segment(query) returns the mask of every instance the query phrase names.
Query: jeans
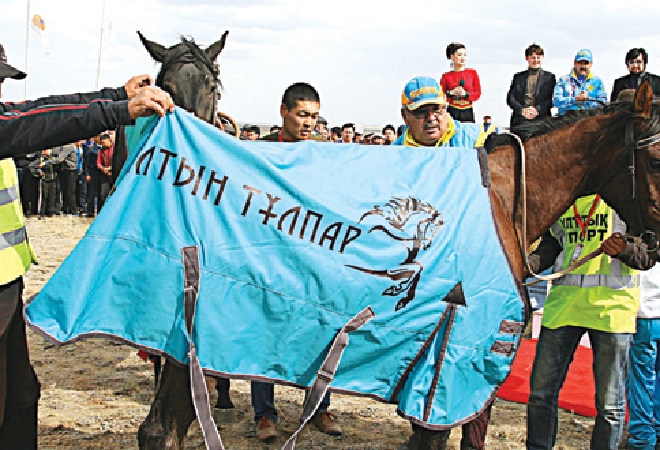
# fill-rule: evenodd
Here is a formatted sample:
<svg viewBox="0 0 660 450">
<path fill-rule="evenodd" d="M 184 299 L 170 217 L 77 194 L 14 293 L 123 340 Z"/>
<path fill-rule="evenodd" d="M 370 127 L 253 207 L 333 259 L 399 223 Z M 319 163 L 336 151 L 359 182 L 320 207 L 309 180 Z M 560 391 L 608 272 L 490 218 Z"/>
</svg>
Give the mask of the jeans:
<svg viewBox="0 0 660 450">
<path fill-rule="evenodd" d="M 626 391 L 629 407 L 630 418 L 629 425 L 630 438 L 629 449 L 642 450 L 653 449 L 660 441 L 660 381 L 658 377 L 660 373 L 660 356 L 658 352 L 660 340 L 660 318 L 645 319 L 637 318 L 637 331 L 633 338 L 633 342 L 630 352 L 630 373 L 628 378 Z"/>
<path fill-rule="evenodd" d="M 97 200 L 99 199 L 100 184 L 99 179 L 99 175 L 96 173 L 92 173 L 91 178 L 87 185 L 87 217 L 93 217 L 95 214 Z"/>
<path fill-rule="evenodd" d="M 253 381 L 251 384 L 251 392 L 252 404 L 255 415 L 255 422 L 257 422 L 263 417 L 267 417 L 277 424 L 277 411 L 274 404 L 274 384 L 270 383 Z M 326 391 L 326 394 L 322 400 L 318 409 L 315 414 L 319 414 L 325 412 L 329 408 L 330 402 L 330 393 Z"/>
<path fill-rule="evenodd" d="M 554 329 L 542 327 L 537 345 L 531 380 L 531 390 L 527 411 L 527 449 L 533 450 L 552 449 L 555 443 L 558 425 L 558 401 L 559 391 L 565 380 L 569 365 L 582 335 L 587 331 L 591 342 L 593 354 L 593 365 L 596 393 L 596 407 L 597 413 L 590 446 L 591 450 L 616 450 L 622 437 L 625 415 L 625 403 L 624 394 L 628 363 L 631 334 L 623 333 L 610 333 L 576 326 L 565 326 Z"/>
</svg>

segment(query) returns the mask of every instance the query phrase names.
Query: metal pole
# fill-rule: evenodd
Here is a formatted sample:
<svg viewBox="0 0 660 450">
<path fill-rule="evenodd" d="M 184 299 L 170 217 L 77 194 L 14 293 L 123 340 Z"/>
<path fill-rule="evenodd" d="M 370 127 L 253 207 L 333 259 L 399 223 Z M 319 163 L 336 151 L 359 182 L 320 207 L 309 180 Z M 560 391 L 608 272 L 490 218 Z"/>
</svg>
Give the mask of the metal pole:
<svg viewBox="0 0 660 450">
<path fill-rule="evenodd" d="M 25 72 L 28 73 L 28 65 L 29 43 L 30 21 L 30 0 L 27 0 L 27 9 L 26 32 L 26 37 L 25 60 Z M 24 99 L 27 99 L 27 76 L 24 81 Z"/>
<path fill-rule="evenodd" d="M 97 70 L 96 85 L 95 89 L 97 90 L 99 89 L 100 75 L 102 55 L 102 51 L 103 39 L 104 30 L 105 10 L 106 0 L 103 0 L 102 10 L 101 25 L 101 29 L 99 47 L 98 55 Z"/>
</svg>

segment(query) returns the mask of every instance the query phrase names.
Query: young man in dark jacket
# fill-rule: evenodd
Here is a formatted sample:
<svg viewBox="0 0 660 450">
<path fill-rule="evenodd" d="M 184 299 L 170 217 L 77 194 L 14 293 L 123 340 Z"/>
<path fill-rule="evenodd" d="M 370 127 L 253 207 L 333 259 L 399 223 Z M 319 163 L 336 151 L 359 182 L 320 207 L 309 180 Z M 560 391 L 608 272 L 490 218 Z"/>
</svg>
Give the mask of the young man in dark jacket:
<svg viewBox="0 0 660 450">
<path fill-rule="evenodd" d="M 556 82 L 555 75 L 543 69 L 544 50 L 538 44 L 532 44 L 525 51 L 525 58 L 528 64 L 528 69 L 514 75 L 507 97 L 507 104 L 512 110 L 510 125 L 512 127 L 531 121 L 542 119 L 551 116 L 553 93 Z"/>
<path fill-rule="evenodd" d="M 645 79 L 649 80 L 654 95 L 660 95 L 660 77 L 645 71 L 648 63 L 648 54 L 644 48 L 633 48 L 626 53 L 625 59 L 626 67 L 630 70 L 628 74 L 615 80 L 611 94 L 610 101 L 616 101 L 621 91 L 628 89 L 637 89 Z"/>
</svg>

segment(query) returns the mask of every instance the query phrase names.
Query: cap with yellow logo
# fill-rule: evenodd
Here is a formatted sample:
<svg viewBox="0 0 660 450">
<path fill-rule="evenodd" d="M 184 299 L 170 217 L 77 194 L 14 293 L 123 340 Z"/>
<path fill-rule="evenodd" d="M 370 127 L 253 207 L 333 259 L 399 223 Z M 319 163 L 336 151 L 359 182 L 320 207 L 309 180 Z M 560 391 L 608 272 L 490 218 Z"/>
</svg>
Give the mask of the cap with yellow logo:
<svg viewBox="0 0 660 450">
<path fill-rule="evenodd" d="M 437 81 L 431 77 L 419 76 L 410 80 L 406 85 L 402 93 L 402 106 L 410 110 L 414 110 L 426 104 L 435 104 L 442 105 L 446 104 L 446 98 Z"/>
</svg>

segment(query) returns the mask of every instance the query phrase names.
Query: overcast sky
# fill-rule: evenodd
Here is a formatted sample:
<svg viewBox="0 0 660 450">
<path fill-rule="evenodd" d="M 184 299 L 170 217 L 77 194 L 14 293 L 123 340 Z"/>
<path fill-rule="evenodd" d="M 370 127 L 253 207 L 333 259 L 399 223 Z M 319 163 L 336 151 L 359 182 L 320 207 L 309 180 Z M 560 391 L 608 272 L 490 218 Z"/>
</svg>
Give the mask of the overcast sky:
<svg viewBox="0 0 660 450">
<path fill-rule="evenodd" d="M 660 74 L 660 2 L 653 0 L 584 0 L 580 2 L 407 0 L 403 1 L 223 0 L 107 0 L 105 18 L 112 21 L 117 44 L 103 48 L 100 81 L 101 86 L 120 86 L 132 75 L 146 72 L 156 76 L 157 68 L 139 41 L 136 31 L 168 47 L 177 43 L 180 35 L 192 36 L 200 45 L 207 47 L 229 30 L 226 46 L 219 59 L 224 90 L 219 108 L 241 122 L 280 123 L 279 106 L 283 90 L 293 82 L 304 81 L 316 87 L 321 97 L 321 113 L 333 125 L 351 122 L 378 126 L 400 123 L 400 93 L 406 81 L 417 74 L 438 77 L 450 68 L 444 52 L 447 44 L 455 40 L 467 45 L 468 66 L 476 69 L 481 79 L 482 97 L 475 105 L 477 118 L 489 113 L 497 124 L 508 125 L 510 111 L 504 101 L 513 73 L 525 69 L 524 50 L 533 41 L 546 49 L 544 67 L 559 76 L 569 72 L 576 51 L 586 46 L 594 53 L 594 73 L 602 78 L 609 93 L 614 79 L 625 74 L 624 55 L 629 48 L 642 46 L 649 52 L 649 71 Z M 27 97 L 93 90 L 96 84 L 103 0 L 30 0 L 30 13 L 43 16 L 50 44 L 50 55 L 45 56 L 34 33 L 30 35 L 27 69 Z M 25 70 L 27 0 L 0 0 L 0 39 L 12 64 Z M 3 101 L 24 100 L 25 83 L 9 79 L 3 86 Z"/>
</svg>

